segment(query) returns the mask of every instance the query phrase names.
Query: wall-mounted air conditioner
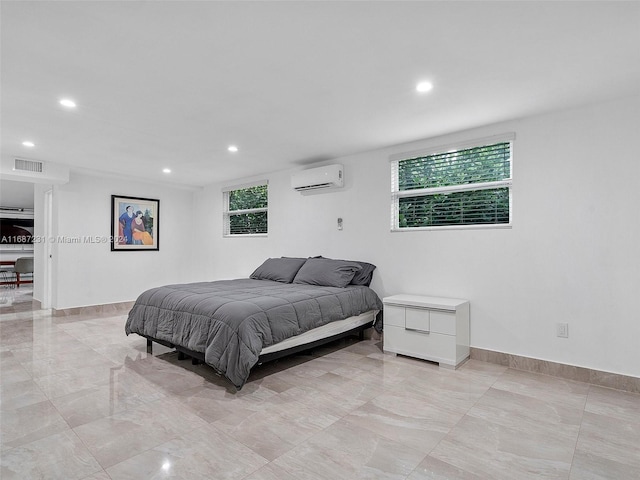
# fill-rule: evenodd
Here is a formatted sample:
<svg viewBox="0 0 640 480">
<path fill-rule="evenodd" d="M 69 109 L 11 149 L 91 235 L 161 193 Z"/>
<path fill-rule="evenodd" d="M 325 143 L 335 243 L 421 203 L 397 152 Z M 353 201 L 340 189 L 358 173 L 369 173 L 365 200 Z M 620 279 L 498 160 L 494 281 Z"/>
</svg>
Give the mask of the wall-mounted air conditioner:
<svg viewBox="0 0 640 480">
<path fill-rule="evenodd" d="M 298 191 L 304 191 L 316 189 L 336 187 L 343 187 L 344 183 L 343 172 L 343 165 L 334 164 L 326 166 L 309 169 L 293 173 L 291 177 L 291 184 L 294 189 Z"/>
</svg>

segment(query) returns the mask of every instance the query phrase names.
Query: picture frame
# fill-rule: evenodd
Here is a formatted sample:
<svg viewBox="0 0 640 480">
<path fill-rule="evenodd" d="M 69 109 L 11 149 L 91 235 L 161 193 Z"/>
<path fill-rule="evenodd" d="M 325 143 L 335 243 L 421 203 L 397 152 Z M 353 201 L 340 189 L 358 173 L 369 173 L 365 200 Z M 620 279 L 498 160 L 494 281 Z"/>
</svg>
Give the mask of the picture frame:
<svg viewBox="0 0 640 480">
<path fill-rule="evenodd" d="M 159 251 L 159 200 L 146 198 L 118 195 L 111 195 L 111 251 L 142 251 L 146 250 Z"/>
</svg>

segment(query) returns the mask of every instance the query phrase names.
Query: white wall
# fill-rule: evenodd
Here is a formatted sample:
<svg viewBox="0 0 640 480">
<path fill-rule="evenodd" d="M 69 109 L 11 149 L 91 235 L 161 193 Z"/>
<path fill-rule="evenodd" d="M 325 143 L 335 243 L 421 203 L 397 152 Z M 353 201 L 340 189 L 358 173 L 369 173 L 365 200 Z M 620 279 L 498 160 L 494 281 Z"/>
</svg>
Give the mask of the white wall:
<svg viewBox="0 0 640 480">
<path fill-rule="evenodd" d="M 81 237 L 86 236 L 110 236 L 111 194 L 160 199 L 159 218 L 159 251 L 110 251 L 110 243 L 54 243 L 54 287 L 52 307 L 58 309 L 135 300 L 141 292 L 152 287 L 165 284 L 189 282 L 194 280 L 194 252 L 203 245 L 193 224 L 193 191 L 113 177 L 102 177 L 72 173 L 69 184 L 55 185 L 53 191 L 55 236 Z"/>
<path fill-rule="evenodd" d="M 222 238 L 222 185 L 213 185 L 196 194 L 197 214 L 204 238 L 211 239 L 201 253 L 202 279 L 246 277 L 268 256 L 324 256 L 370 261 L 378 266 L 372 286 L 381 297 L 399 292 L 468 298 L 471 302 L 471 344 L 475 347 L 640 377 L 640 317 L 634 301 L 640 290 L 640 227 L 637 144 L 640 121 L 640 96 L 573 110 L 553 113 L 346 157 L 329 162 L 345 164 L 346 187 L 340 191 L 304 196 L 289 187 L 290 171 L 269 174 L 269 234 L 267 238 Z M 452 230 L 390 233 L 390 176 L 389 155 L 507 132 L 515 132 L 513 206 L 513 229 Z M 556 338 L 556 322 L 569 322 L 569 339 Z M 344 218 L 344 231 L 337 231 L 336 217 Z"/>
<path fill-rule="evenodd" d="M 44 281 L 45 273 L 46 250 L 47 246 L 46 243 L 35 240 L 33 247 L 34 264 L 33 285 L 33 298 L 41 302 L 44 302 L 45 290 L 46 285 Z M 34 225 L 34 236 L 38 239 L 44 238 L 45 234 L 45 217 L 46 213 L 44 200 L 46 191 L 53 189 L 52 185 L 40 184 L 33 184 L 33 191 Z"/>
</svg>

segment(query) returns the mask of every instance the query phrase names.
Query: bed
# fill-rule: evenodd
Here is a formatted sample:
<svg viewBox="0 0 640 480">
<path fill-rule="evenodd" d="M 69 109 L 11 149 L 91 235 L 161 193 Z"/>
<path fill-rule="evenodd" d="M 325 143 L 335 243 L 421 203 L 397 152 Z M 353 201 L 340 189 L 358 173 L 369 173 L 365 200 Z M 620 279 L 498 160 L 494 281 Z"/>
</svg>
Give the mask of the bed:
<svg viewBox="0 0 640 480">
<path fill-rule="evenodd" d="M 147 338 L 149 347 L 154 342 L 174 348 L 181 354 L 203 361 L 224 376 L 239 390 L 245 384 L 253 367 L 257 364 L 299 351 L 354 333 L 360 333 L 376 321 L 377 313 L 382 310 L 382 301 L 369 286 L 375 266 L 368 263 L 315 257 L 311 258 L 270 258 L 254 271 L 249 278 L 162 286 L 148 290 L 139 296 L 129 314 L 125 327 L 126 334 L 135 333 Z"/>
</svg>

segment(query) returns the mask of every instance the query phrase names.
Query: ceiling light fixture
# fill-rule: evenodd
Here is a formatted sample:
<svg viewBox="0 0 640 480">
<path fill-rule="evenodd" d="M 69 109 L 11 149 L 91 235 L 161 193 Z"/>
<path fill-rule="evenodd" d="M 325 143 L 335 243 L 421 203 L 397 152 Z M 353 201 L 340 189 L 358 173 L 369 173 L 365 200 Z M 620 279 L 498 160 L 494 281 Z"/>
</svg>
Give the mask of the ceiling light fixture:
<svg viewBox="0 0 640 480">
<path fill-rule="evenodd" d="M 167 168 L 165 168 L 161 171 L 166 174 L 171 173 L 171 169 Z"/>
<path fill-rule="evenodd" d="M 35 143 L 34 143 L 30 141 L 23 141 L 22 144 L 23 146 L 28 147 L 35 147 Z"/>
<path fill-rule="evenodd" d="M 228 148 L 229 153 L 230 152 L 232 152 L 234 153 L 238 151 L 238 147 L 234 145 L 230 145 Z"/>
<path fill-rule="evenodd" d="M 67 98 L 63 99 L 62 99 L 58 102 L 63 106 L 64 106 L 68 108 L 74 108 L 76 107 L 76 103 L 72 100 Z"/>
<path fill-rule="evenodd" d="M 430 91 L 433 89 L 433 85 L 431 82 L 425 81 L 426 82 L 421 82 L 416 85 L 416 91 L 420 93 L 425 93 Z"/>
</svg>

